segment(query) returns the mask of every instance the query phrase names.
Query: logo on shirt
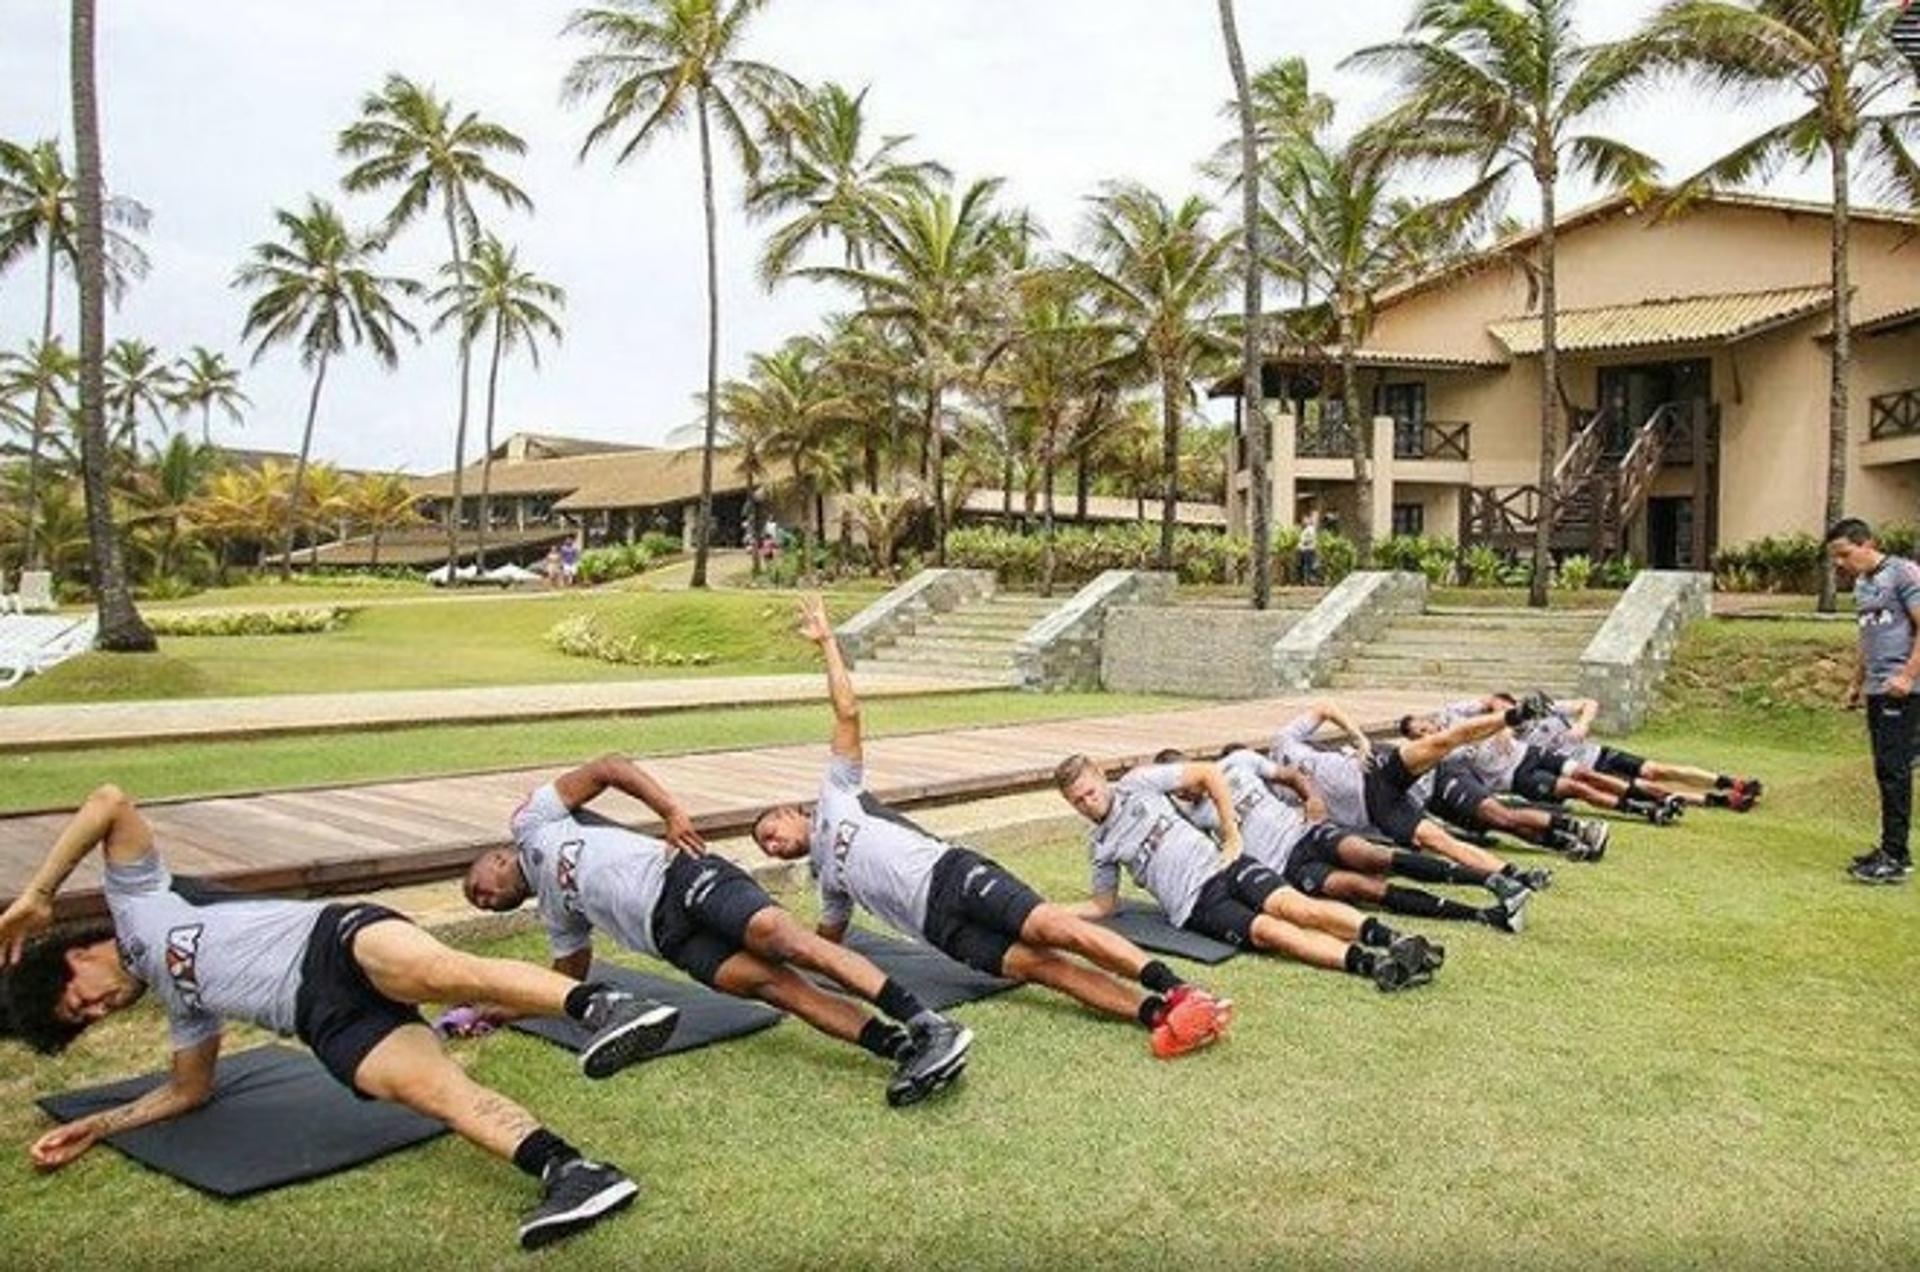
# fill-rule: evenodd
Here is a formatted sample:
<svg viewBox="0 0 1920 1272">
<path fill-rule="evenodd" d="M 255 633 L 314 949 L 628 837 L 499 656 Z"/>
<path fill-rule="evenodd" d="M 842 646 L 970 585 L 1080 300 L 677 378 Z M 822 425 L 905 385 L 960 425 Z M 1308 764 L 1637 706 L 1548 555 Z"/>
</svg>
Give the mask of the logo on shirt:
<svg viewBox="0 0 1920 1272">
<path fill-rule="evenodd" d="M 168 932 L 165 961 L 167 973 L 174 984 L 176 992 L 185 1005 L 196 1010 L 201 1009 L 200 988 L 197 978 L 197 962 L 204 925 L 196 923 L 173 928 Z"/>
<path fill-rule="evenodd" d="M 578 860 L 584 845 L 584 840 L 574 839 L 561 844 L 556 855 L 555 870 L 556 882 L 561 891 L 562 905 L 570 911 L 576 911 L 579 893 Z"/>
<path fill-rule="evenodd" d="M 832 859 L 844 871 L 846 859 L 858 835 L 860 827 L 856 822 L 849 820 L 837 822 L 831 852 Z"/>
</svg>

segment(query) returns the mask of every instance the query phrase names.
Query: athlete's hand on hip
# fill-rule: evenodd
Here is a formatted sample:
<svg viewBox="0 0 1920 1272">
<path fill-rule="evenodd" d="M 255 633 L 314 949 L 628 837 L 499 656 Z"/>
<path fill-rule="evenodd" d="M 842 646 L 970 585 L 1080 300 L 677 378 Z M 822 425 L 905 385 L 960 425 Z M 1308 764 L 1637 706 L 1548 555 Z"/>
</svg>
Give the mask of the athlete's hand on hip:
<svg viewBox="0 0 1920 1272">
<path fill-rule="evenodd" d="M 53 908 L 50 900 L 38 891 L 31 890 L 18 897 L 0 916 L 0 967 L 9 967 L 21 962 L 28 938 L 51 928 L 53 920 Z"/>
<path fill-rule="evenodd" d="M 704 839 L 694 827 L 692 821 L 683 810 L 675 809 L 665 817 L 665 840 L 677 850 L 693 855 L 703 855 L 706 850 Z"/>
<path fill-rule="evenodd" d="M 1329 812 L 1324 800 L 1315 797 L 1306 801 L 1304 805 L 1304 811 L 1307 821 L 1311 823 L 1320 823 L 1328 820 Z"/>
<path fill-rule="evenodd" d="M 76 1159 L 92 1146 L 98 1137 L 98 1132 L 89 1120 L 81 1120 L 58 1127 L 39 1138 L 27 1150 L 34 1167 L 43 1171 L 57 1170 Z"/>
<path fill-rule="evenodd" d="M 833 629 L 822 597 L 818 594 L 808 594 L 800 599 L 798 605 L 800 634 L 814 643 L 823 645 L 833 637 Z"/>
<path fill-rule="evenodd" d="M 1243 843 L 1240 834 L 1235 831 L 1222 836 L 1220 841 L 1222 854 L 1223 864 L 1231 863 L 1239 857 L 1243 850 Z"/>
<path fill-rule="evenodd" d="M 1913 677 L 1903 672 L 1899 672 L 1890 677 L 1887 683 L 1885 692 L 1892 697 L 1904 699 L 1911 694 L 1913 687 Z"/>
</svg>

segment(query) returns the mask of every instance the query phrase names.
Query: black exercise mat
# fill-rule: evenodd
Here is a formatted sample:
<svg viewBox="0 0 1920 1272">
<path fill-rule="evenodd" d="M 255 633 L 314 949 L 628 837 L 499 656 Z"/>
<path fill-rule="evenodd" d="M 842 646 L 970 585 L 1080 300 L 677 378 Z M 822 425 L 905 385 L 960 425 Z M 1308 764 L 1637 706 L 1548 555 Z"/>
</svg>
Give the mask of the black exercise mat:
<svg viewBox="0 0 1920 1272">
<path fill-rule="evenodd" d="M 1099 921 L 1104 925 L 1149 951 L 1181 957 L 1208 965 L 1218 965 L 1234 957 L 1239 952 L 1234 946 L 1171 924 L 1160 909 L 1135 902 L 1123 902 L 1118 910 Z"/>
<path fill-rule="evenodd" d="M 844 944 L 865 956 L 930 1010 L 938 1012 L 1014 989 L 1016 982 L 984 974 L 923 943 L 888 938 L 860 928 L 849 931 Z"/>
<path fill-rule="evenodd" d="M 755 1033 L 779 1023 L 784 1014 L 766 1005 L 722 994 L 694 983 L 663 978 L 618 965 L 595 960 L 587 979 L 679 1008 L 680 1016 L 666 1045 L 647 1059 L 679 1053 Z M 540 1017 L 514 1021 L 511 1028 L 556 1044 L 576 1053 L 584 1048 L 592 1034 L 573 1020 L 562 1017 Z"/>
<path fill-rule="evenodd" d="M 330 1076 L 309 1053 L 279 1045 L 268 1045 L 226 1056 L 218 1061 L 213 1097 L 204 1107 L 176 1118 L 108 1136 L 106 1142 L 137 1162 L 214 1196 L 233 1199 L 349 1169 L 444 1134 L 447 1127 L 396 1104 L 361 1100 Z M 66 1123 L 123 1104 L 166 1082 L 166 1074 L 148 1075 L 38 1100 L 41 1109 Z"/>
</svg>

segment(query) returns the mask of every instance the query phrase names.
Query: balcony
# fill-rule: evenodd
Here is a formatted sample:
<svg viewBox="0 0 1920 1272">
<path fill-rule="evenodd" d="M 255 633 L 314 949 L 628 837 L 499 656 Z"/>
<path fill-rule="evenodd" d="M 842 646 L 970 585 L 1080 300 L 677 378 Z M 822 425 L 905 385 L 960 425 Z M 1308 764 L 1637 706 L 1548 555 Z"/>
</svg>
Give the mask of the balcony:
<svg viewBox="0 0 1920 1272">
<path fill-rule="evenodd" d="M 1466 462 L 1471 459 L 1470 437 L 1471 427 L 1468 422 L 1427 420 L 1418 422 L 1396 421 L 1394 433 L 1394 452 L 1396 460 L 1411 461 L 1441 461 Z"/>
<path fill-rule="evenodd" d="M 1920 435 L 1920 387 L 1873 398 L 1870 404 L 1870 438 L 1874 441 Z"/>
</svg>

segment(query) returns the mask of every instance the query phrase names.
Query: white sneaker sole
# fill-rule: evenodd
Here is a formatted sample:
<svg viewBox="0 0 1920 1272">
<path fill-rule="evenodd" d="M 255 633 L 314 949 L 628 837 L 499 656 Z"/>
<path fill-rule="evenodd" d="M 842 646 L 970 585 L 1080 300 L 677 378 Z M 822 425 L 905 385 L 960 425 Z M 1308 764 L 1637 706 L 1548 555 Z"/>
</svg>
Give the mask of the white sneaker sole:
<svg viewBox="0 0 1920 1272">
<path fill-rule="evenodd" d="M 593 1195 L 568 1211 L 541 1217 L 522 1226 L 520 1230 L 520 1241 L 523 1249 L 537 1249 L 573 1234 L 631 1203 L 638 1195 L 638 1185 L 632 1180 L 624 1179 Z"/>
<path fill-rule="evenodd" d="M 660 1050 L 671 1037 L 678 1020 L 678 1009 L 659 1004 L 625 1024 L 596 1035 L 580 1055 L 581 1070 L 588 1078 L 597 1080 L 609 1077 L 635 1062 Z"/>
</svg>

